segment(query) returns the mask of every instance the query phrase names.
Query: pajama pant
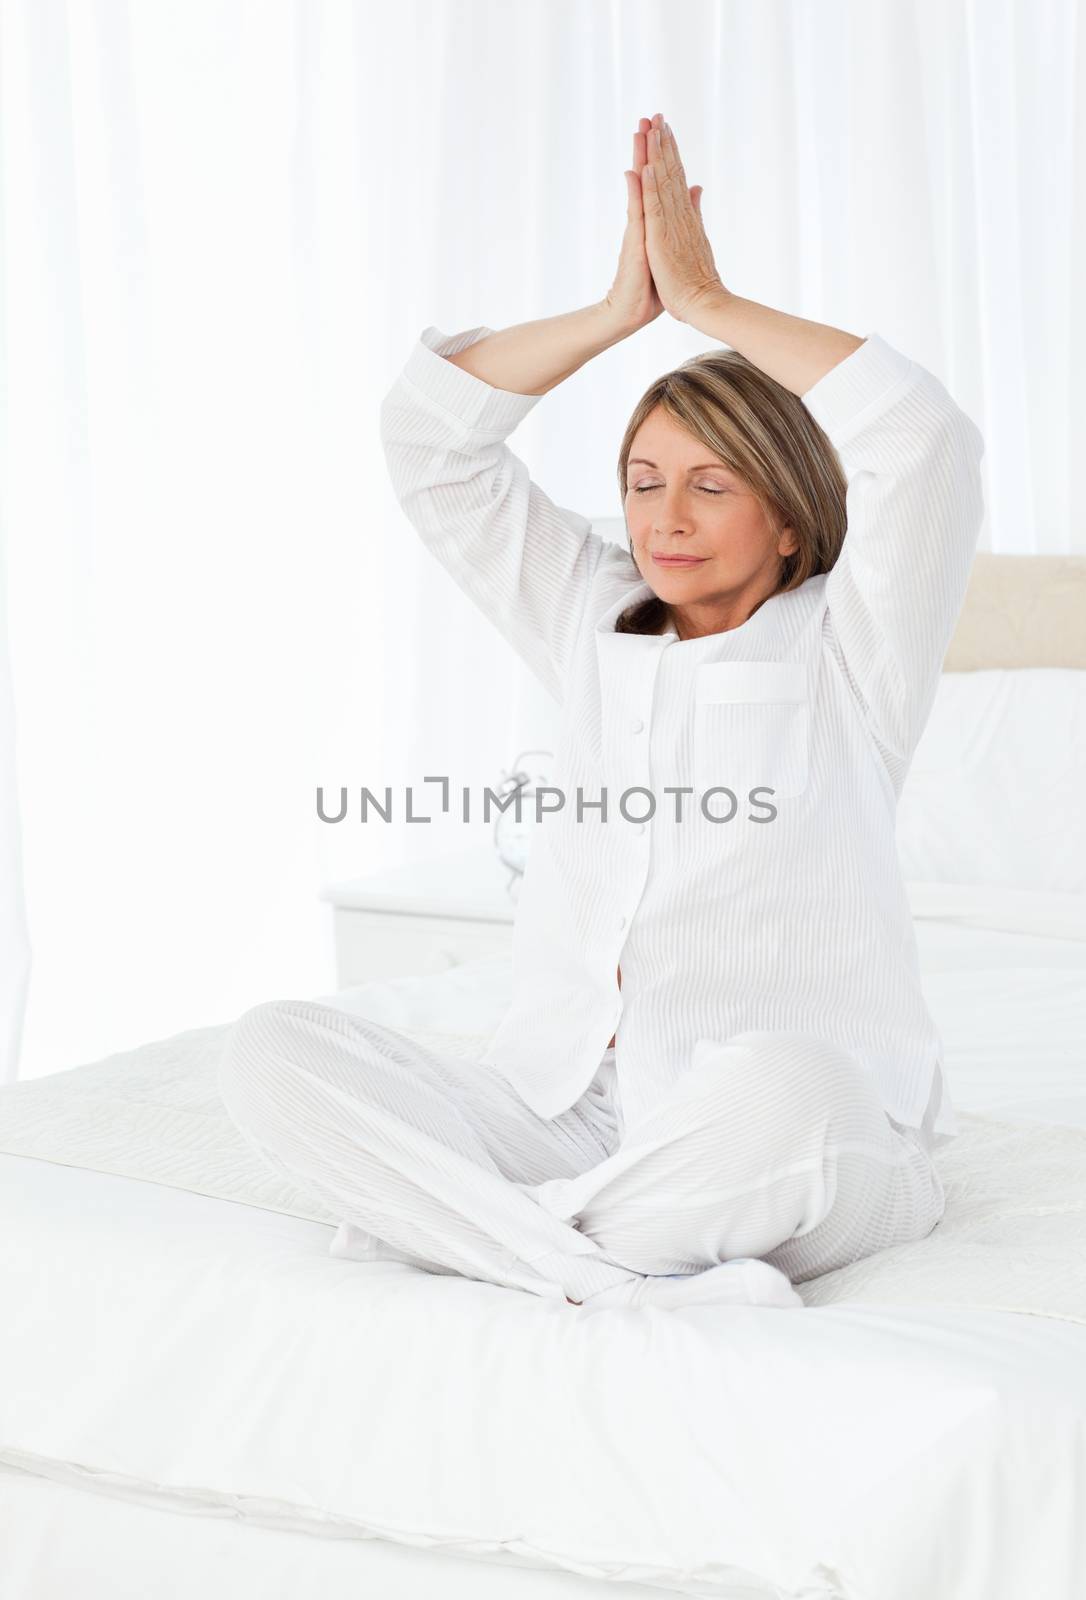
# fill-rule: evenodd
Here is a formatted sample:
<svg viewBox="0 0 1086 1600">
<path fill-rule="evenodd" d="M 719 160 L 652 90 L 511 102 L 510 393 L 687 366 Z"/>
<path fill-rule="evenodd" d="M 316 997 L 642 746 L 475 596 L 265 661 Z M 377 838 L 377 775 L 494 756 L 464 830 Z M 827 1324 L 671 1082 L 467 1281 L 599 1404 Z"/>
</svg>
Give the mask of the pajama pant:
<svg viewBox="0 0 1086 1600">
<path fill-rule="evenodd" d="M 218 1080 L 227 1111 L 249 1145 L 269 1166 L 343 1219 L 331 1253 L 408 1263 L 551 1297 L 578 1300 L 636 1275 L 696 1273 L 733 1257 L 762 1257 L 798 1283 L 890 1246 L 926 1236 L 942 1216 L 945 1196 L 929 1154 L 927 1130 L 902 1127 L 887 1115 L 868 1076 L 851 1055 L 803 1033 L 752 1031 L 696 1045 L 690 1068 L 635 1126 L 624 1126 L 613 1049 L 606 1050 L 593 1082 L 574 1105 L 552 1120 L 534 1114 L 496 1067 L 436 1051 L 385 1026 L 313 1000 L 263 1002 L 242 1015 L 228 1032 Z"/>
</svg>

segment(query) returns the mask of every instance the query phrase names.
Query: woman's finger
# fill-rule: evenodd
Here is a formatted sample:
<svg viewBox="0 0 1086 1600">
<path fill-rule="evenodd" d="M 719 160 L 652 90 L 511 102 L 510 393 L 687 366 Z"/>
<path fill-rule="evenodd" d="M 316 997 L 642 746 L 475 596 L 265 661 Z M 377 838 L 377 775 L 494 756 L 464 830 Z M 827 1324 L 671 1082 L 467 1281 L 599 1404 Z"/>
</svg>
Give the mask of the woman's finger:
<svg viewBox="0 0 1086 1600">
<path fill-rule="evenodd" d="M 651 137 L 651 157 L 654 161 L 655 171 L 659 188 L 663 186 L 663 180 L 670 176 L 671 168 L 670 154 L 665 121 L 661 115 L 658 123 L 654 125 L 653 133 Z"/>
<path fill-rule="evenodd" d="M 642 205 L 640 180 L 636 171 L 627 171 L 624 175 L 627 183 L 629 207 L 629 213 L 632 220 L 638 223 L 642 221 Z"/>
<path fill-rule="evenodd" d="M 661 117 L 656 133 L 656 167 L 658 182 L 660 178 L 668 176 L 670 172 L 669 149 L 666 128 L 666 121 Z"/>
<path fill-rule="evenodd" d="M 638 131 L 634 135 L 634 147 L 633 170 L 639 174 L 647 159 L 646 140 L 646 129 L 647 119 L 642 118 Z"/>
<path fill-rule="evenodd" d="M 669 125 L 665 121 L 662 125 L 662 151 L 665 170 L 668 174 L 681 182 L 683 187 L 686 187 L 684 170 L 675 137 Z"/>
<path fill-rule="evenodd" d="M 646 181 L 643 191 L 652 197 L 650 207 L 654 204 L 660 215 L 670 214 L 675 204 L 672 179 L 663 150 L 662 141 L 658 138 L 659 130 L 655 128 L 649 136 L 649 157 L 645 171 Z"/>
<path fill-rule="evenodd" d="M 631 181 L 631 173 L 627 170 L 624 175 L 627 191 L 627 224 L 629 228 L 639 225 L 639 210 L 635 196 L 635 189 L 640 187 Z"/>
</svg>

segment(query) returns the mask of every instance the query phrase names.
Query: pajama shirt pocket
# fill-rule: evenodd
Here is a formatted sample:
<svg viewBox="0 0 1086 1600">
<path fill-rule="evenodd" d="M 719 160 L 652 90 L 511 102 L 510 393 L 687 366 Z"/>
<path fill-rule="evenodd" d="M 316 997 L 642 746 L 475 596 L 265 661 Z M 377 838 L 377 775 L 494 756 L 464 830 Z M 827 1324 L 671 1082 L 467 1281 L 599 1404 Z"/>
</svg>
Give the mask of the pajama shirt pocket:
<svg viewBox="0 0 1086 1600">
<path fill-rule="evenodd" d="M 699 793 L 719 785 L 735 792 L 741 814 L 746 812 L 748 792 L 757 788 L 773 791 L 757 797 L 766 802 L 801 794 L 808 784 L 810 707 L 807 670 L 802 662 L 734 661 L 704 663 L 696 669 L 694 717 L 694 786 Z"/>
</svg>

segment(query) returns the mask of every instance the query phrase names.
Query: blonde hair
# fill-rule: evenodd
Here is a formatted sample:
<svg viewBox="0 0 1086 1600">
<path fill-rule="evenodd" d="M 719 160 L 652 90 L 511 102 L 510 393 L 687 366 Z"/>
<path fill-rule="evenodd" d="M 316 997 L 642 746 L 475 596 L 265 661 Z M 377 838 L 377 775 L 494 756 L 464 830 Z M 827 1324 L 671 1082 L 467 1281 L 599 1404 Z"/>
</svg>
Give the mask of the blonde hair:
<svg viewBox="0 0 1086 1600">
<path fill-rule="evenodd" d="M 717 349 L 692 357 L 654 381 L 639 401 L 627 425 L 619 452 L 618 475 L 620 498 L 625 511 L 628 460 L 638 428 L 657 406 L 744 480 L 777 533 L 789 524 L 799 544 L 795 553 L 781 558 L 781 576 L 775 593 L 797 588 L 812 575 L 829 571 L 837 560 L 846 531 L 845 501 L 847 481 L 834 446 L 798 396 L 773 379 L 736 350 Z M 651 595 L 624 611 L 614 626 L 619 632 L 656 633 L 666 620 L 668 607 L 657 595 Z M 626 531 L 632 561 L 634 551 Z"/>
</svg>

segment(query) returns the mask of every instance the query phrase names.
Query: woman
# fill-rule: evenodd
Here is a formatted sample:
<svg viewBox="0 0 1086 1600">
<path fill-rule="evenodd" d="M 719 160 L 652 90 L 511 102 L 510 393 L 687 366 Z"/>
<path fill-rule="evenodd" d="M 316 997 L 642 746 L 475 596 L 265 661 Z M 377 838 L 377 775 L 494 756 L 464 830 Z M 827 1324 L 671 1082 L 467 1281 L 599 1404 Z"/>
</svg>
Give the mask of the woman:
<svg viewBox="0 0 1086 1600">
<path fill-rule="evenodd" d="M 598 305 L 502 331 L 423 332 L 382 408 L 383 440 L 398 497 L 424 541 L 564 707 L 557 762 L 564 803 L 536 833 L 513 932 L 513 1002 L 480 1062 L 435 1053 L 385 1027 L 306 1000 L 257 1005 L 232 1029 L 222 1067 L 222 1093 L 234 1119 L 261 1155 L 344 1218 L 332 1253 L 403 1260 L 597 1308 L 710 1302 L 799 1306 L 792 1284 L 932 1230 L 945 1204 L 931 1151 L 955 1130 L 935 1029 L 921 994 L 913 930 L 895 851 L 894 810 L 960 608 L 982 518 L 981 436 L 936 378 L 874 334 L 865 339 L 743 300 L 723 285 L 671 132 L 658 114 L 635 133 L 626 230 L 614 286 Z M 545 392 L 665 311 L 723 344 L 657 380 L 636 408 L 619 451 L 629 550 L 600 541 L 583 516 L 554 506 L 503 441 Z"/>
</svg>

